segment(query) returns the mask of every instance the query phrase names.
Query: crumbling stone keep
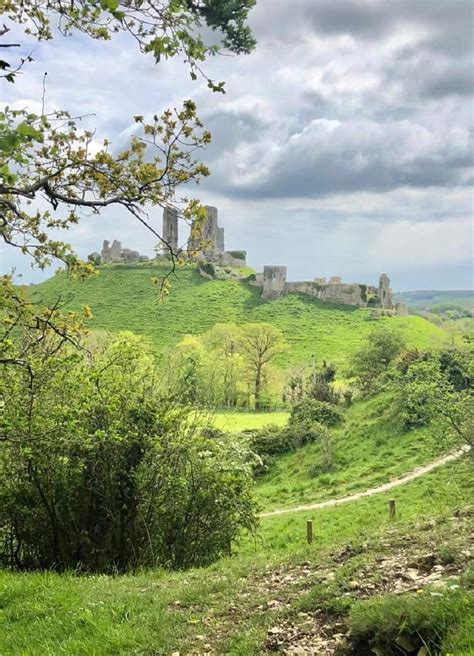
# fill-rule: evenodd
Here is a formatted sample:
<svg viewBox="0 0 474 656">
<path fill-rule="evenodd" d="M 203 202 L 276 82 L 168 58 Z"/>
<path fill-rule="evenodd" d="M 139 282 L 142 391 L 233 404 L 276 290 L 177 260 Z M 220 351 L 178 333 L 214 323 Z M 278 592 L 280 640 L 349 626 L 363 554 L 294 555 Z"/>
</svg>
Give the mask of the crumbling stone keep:
<svg viewBox="0 0 474 656">
<path fill-rule="evenodd" d="M 386 273 L 382 273 L 379 279 L 379 283 L 378 292 L 379 302 L 382 308 L 387 309 L 393 309 L 394 306 L 392 294 L 392 290 L 390 288 L 390 279 Z"/>
<path fill-rule="evenodd" d="M 200 226 L 199 234 L 196 234 L 195 226 L 192 227 L 192 235 L 188 243 L 188 250 L 191 252 L 197 252 L 202 254 L 206 259 L 211 260 L 214 258 L 215 254 L 223 251 L 224 239 L 224 235 L 223 228 L 219 228 L 218 223 L 218 211 L 216 207 L 210 206 L 205 206 L 207 216 Z"/>
<path fill-rule="evenodd" d="M 267 299 L 272 299 L 277 298 L 284 293 L 287 274 L 287 266 L 264 266 L 263 275 L 263 285 L 262 298 Z"/>
<path fill-rule="evenodd" d="M 176 209 L 172 207 L 166 207 L 163 211 L 163 222 L 162 235 L 164 243 L 162 249 L 165 253 L 168 248 L 174 253 L 176 253 L 178 249 L 178 213 Z"/>
<path fill-rule="evenodd" d="M 121 242 L 117 240 L 113 241 L 111 247 L 109 244 L 111 243 L 107 240 L 104 240 L 102 249 L 101 254 L 101 259 L 102 263 L 110 263 L 122 260 L 121 259 Z"/>
</svg>

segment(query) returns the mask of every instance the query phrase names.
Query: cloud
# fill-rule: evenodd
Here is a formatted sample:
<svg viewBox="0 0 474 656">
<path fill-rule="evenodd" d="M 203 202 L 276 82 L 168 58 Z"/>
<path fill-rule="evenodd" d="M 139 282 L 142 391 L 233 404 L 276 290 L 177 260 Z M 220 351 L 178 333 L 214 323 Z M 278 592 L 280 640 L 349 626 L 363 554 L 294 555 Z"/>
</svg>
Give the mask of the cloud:
<svg viewBox="0 0 474 656">
<path fill-rule="evenodd" d="M 204 155 L 213 175 L 198 188 L 190 187 L 183 193 L 200 196 L 206 203 L 218 205 L 229 247 L 248 249 L 251 263 L 258 267 L 272 261 L 288 265 L 293 278 L 340 273 L 349 279 L 374 278 L 384 267 L 394 269 L 394 287 L 422 285 L 414 271 L 423 270 L 424 285 L 468 285 L 470 266 L 466 258 L 467 222 L 472 211 L 472 111 L 473 3 L 467 0 L 259 0 L 249 16 L 259 44 L 250 56 L 212 58 L 204 64 L 206 73 L 215 80 L 226 80 L 227 94 L 211 94 L 204 81 L 191 82 L 186 67 L 176 59 L 154 66 L 152 58 L 140 54 L 134 42 L 122 34 L 108 43 L 94 42 L 82 35 L 34 45 L 34 63 L 27 66 L 17 83 L 7 89 L 7 103 L 39 110 L 42 94 L 42 75 L 47 70 L 46 107 L 64 108 L 76 115 L 93 113 L 86 126 L 97 129 L 97 140 L 107 135 L 118 148 L 135 129 L 132 117 L 136 114 L 150 115 L 193 97 L 214 141 Z M 87 219 L 67 235 L 82 256 L 99 248 L 103 239 L 120 238 L 125 245 L 149 252 L 149 235 L 119 211 L 108 211 L 102 218 Z M 4 256 L 3 269 L 15 263 L 25 271 L 23 260 L 16 254 Z M 151 215 L 156 227 L 162 225 L 159 212 Z M 450 230 L 463 237 L 449 240 Z"/>
<path fill-rule="evenodd" d="M 379 123 L 371 121 L 339 121 L 315 118 L 300 132 L 290 134 L 280 141 L 276 141 L 270 127 L 267 135 L 254 140 L 247 139 L 236 147 L 230 149 L 214 163 L 214 168 L 225 173 L 226 183 L 222 176 L 216 177 L 216 183 L 224 186 L 227 193 L 242 197 L 318 197 L 334 193 L 361 191 L 387 191 L 401 187 L 461 186 L 467 182 L 466 175 L 472 164 L 472 137 L 466 129 L 452 127 L 443 134 L 431 132 L 422 126 L 406 121 Z"/>
</svg>

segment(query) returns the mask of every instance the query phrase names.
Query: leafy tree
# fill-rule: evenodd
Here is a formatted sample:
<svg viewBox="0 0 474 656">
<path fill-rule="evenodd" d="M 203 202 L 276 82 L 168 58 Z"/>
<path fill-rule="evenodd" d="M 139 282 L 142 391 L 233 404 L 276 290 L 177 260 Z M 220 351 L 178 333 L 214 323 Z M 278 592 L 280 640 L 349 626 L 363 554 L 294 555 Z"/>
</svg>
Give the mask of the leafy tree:
<svg viewBox="0 0 474 656">
<path fill-rule="evenodd" d="M 280 330 L 269 324 L 261 323 L 252 323 L 245 325 L 242 329 L 241 347 L 247 361 L 251 378 L 256 409 L 261 408 L 261 400 L 264 378 L 269 364 L 286 349 L 286 343 Z"/>
<path fill-rule="evenodd" d="M 320 369 L 314 368 L 308 378 L 307 387 L 307 396 L 318 401 L 336 404 L 339 402 L 339 394 L 335 392 L 331 384 L 335 380 L 336 371 L 335 367 L 331 364 L 324 361 Z"/>
<path fill-rule="evenodd" d="M 372 332 L 368 337 L 367 343 L 354 354 L 352 361 L 352 368 L 359 385 L 363 391 L 368 391 L 370 387 L 379 376 L 387 371 L 390 365 L 403 350 L 405 345 L 403 337 L 397 332 L 384 328 Z"/>
<path fill-rule="evenodd" d="M 236 324 L 228 323 L 224 324 L 217 324 L 203 335 L 202 339 L 210 354 L 210 368 L 215 374 L 214 379 L 218 380 L 216 397 L 217 405 L 223 405 L 227 407 L 235 407 L 238 402 L 240 384 L 243 377 L 243 359 L 240 350 L 241 330 Z"/>
<path fill-rule="evenodd" d="M 95 39 L 107 41 L 122 32 L 130 34 L 142 52 L 151 54 L 156 63 L 177 55 L 189 65 L 191 78 L 196 79 L 198 75 L 204 75 L 212 89 L 222 91 L 223 83 L 215 83 L 205 76 L 200 66 L 208 57 L 226 51 L 237 54 L 249 52 L 255 47 L 255 40 L 250 29 L 246 24 L 248 13 L 257 0 L 160 0 L 156 2 L 133 0 L 129 1 L 111 0 L 76 0 L 72 3 L 63 3 L 59 0 L 6 0 L 3 4 L 4 18 L 16 24 L 26 24 L 25 34 L 33 36 L 39 40 L 51 40 L 56 32 L 66 35 L 79 31 Z M 3 59 L 1 66 L 4 78 L 9 82 L 14 82 L 18 70 Z M 206 44 L 203 38 L 203 26 L 214 31 L 212 44 Z M 0 47 L 6 48 L 19 47 L 19 43 L 0 43 Z M 4 24 L 0 37 L 8 34 L 10 28 Z"/>
<path fill-rule="evenodd" d="M 105 138 L 100 145 L 93 143 L 93 130 L 83 126 L 83 117 L 76 117 L 64 110 L 35 114 L 29 109 L 13 109 L 7 106 L 0 112 L 0 210 L 1 232 L 4 242 L 31 257 L 35 265 L 44 268 L 54 260 L 61 260 L 70 270 L 86 276 L 93 271 L 92 265 L 79 262 L 68 245 L 54 236 L 54 231 L 66 229 L 77 223 L 83 210 L 98 214 L 107 206 L 122 206 L 161 242 L 161 235 L 153 229 L 148 220 L 147 207 L 165 206 L 176 202 L 176 192 L 180 185 L 198 181 L 210 172 L 195 159 L 196 152 L 210 142 L 210 134 L 202 128 L 194 102 L 186 101 L 181 108 L 170 109 L 149 119 L 135 115 L 136 133 L 124 149 L 115 155 L 110 139 Z M 12 53 L 18 43 L 6 42 L 12 24 L 24 26 L 24 33 L 40 40 L 51 40 L 55 34 L 68 35 L 78 30 L 95 39 L 107 41 L 122 31 L 130 34 L 142 52 L 151 54 L 157 63 L 164 58 L 179 56 L 188 64 L 192 79 L 203 74 L 201 65 L 208 57 L 224 51 L 237 54 L 249 52 L 256 44 L 245 19 L 256 0 L 161 0 L 154 2 L 107 0 L 76 0 L 68 4 L 55 0 L 7 0 L 2 4 L 4 25 L 0 32 L 1 53 Z M 0 75 L 4 82 L 15 82 L 19 68 L 31 57 L 27 57 L 16 64 L 0 58 Z M 196 219 L 198 226 L 206 214 L 198 202 L 182 199 L 184 207 L 180 215 L 186 220 Z M 223 92 L 223 83 L 207 79 L 210 89 Z M 213 44 L 205 44 L 203 33 L 213 31 Z M 176 254 L 171 253 L 173 269 Z"/>
<path fill-rule="evenodd" d="M 397 364 L 391 384 L 397 396 L 400 409 L 400 416 L 405 427 L 409 428 L 431 425 L 433 431 L 440 439 L 449 441 L 450 436 L 462 440 L 470 445 L 474 445 L 474 435 L 472 427 L 472 418 L 474 408 L 472 390 L 472 378 L 468 375 L 472 364 L 467 354 L 451 348 L 449 351 L 416 353 L 412 350 L 408 354 L 403 354 Z"/>
<path fill-rule="evenodd" d="M 96 345 L 87 350 L 66 347 L 56 350 L 61 338 L 48 332 L 47 338 L 27 350 L 26 367 L 7 367 L 1 390 L 6 406 L 2 421 L 1 496 L 1 557 L 4 563 L 19 568 L 77 568 L 96 571 L 124 571 L 144 564 L 176 568 L 205 565 L 228 552 L 229 544 L 243 527 L 251 530 L 254 525 L 254 508 L 251 496 L 251 470 L 245 446 L 233 441 L 208 438 L 201 432 L 196 415 L 158 395 L 156 382 L 159 377 L 152 354 L 142 339 L 126 333 L 104 347 Z"/>
</svg>

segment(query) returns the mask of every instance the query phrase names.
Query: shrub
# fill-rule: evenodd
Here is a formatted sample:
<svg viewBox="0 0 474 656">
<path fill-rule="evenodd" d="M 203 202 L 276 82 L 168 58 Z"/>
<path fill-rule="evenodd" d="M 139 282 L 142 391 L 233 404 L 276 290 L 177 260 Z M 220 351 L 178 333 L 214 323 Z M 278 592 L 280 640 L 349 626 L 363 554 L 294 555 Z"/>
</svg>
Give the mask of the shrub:
<svg viewBox="0 0 474 656">
<path fill-rule="evenodd" d="M 44 359 L 42 343 L 38 343 L 36 358 L 31 357 L 29 363 L 34 373 L 34 385 L 26 368 L 9 368 L 3 381 L 6 399 L 1 474 L 7 485 L 2 485 L 0 496 L 1 544 L 0 556 L 5 564 L 22 569 L 78 569 L 103 572 L 124 571 L 145 565 L 175 568 L 206 565 L 228 552 L 229 542 L 237 536 L 242 528 L 252 529 L 254 505 L 250 495 L 252 473 L 246 448 L 231 439 L 199 432 L 194 414 L 159 397 L 155 389 L 156 374 L 153 359 L 140 339 L 133 336 L 122 336 L 103 350 L 87 358 L 81 352 L 66 349 Z"/>
<path fill-rule="evenodd" d="M 326 427 L 318 423 L 314 423 L 310 426 L 301 424 L 290 425 L 283 428 L 275 426 L 267 426 L 260 431 L 248 431 L 249 439 L 249 445 L 252 451 L 260 457 L 262 462 L 262 466 L 257 468 L 256 474 L 263 472 L 274 457 L 294 450 L 303 446 L 309 443 L 320 442 L 325 444 L 325 454 L 327 455 L 328 432 Z"/>
<path fill-rule="evenodd" d="M 301 425 L 310 427 L 315 423 L 331 427 L 336 425 L 342 421 L 342 413 L 332 404 L 312 399 L 308 399 L 294 406 L 291 411 L 289 422 L 290 426 Z"/>
</svg>

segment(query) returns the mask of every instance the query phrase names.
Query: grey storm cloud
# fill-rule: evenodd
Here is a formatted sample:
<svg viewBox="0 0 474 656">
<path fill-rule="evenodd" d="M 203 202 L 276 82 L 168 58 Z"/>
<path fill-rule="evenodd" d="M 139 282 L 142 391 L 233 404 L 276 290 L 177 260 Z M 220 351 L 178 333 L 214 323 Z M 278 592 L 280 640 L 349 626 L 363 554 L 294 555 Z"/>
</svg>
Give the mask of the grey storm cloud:
<svg viewBox="0 0 474 656">
<path fill-rule="evenodd" d="M 260 78 L 261 89 L 252 88 L 253 95 L 265 99 L 266 107 L 207 109 L 206 122 L 213 134 L 213 145 L 206 157 L 212 172 L 208 187 L 239 199 L 318 198 L 332 194 L 363 192 L 381 193 L 404 187 L 418 189 L 457 187 L 464 188 L 472 181 L 472 112 L 471 97 L 474 93 L 471 36 L 474 4 L 463 0 L 339 0 L 295 0 L 292 4 L 278 0 L 271 3 L 261 0 L 251 18 L 259 43 L 251 65 L 243 69 Z"/>
<path fill-rule="evenodd" d="M 43 72 L 48 71 L 46 100 L 47 108 L 64 108 L 76 115 L 91 115 L 82 125 L 96 131 L 97 141 L 107 136 L 116 150 L 124 147 L 137 128 L 132 116 L 160 113 L 167 107 L 179 107 L 184 99 L 193 98 L 206 129 L 212 131 L 212 145 L 196 155 L 210 166 L 211 176 L 198 185 L 178 191 L 218 206 L 229 247 L 248 248 L 250 261 L 258 267 L 271 261 L 286 263 L 295 277 L 338 273 L 353 279 L 375 276 L 384 268 L 394 273 L 395 285 L 439 287 L 440 270 L 451 285 L 470 286 L 470 253 L 473 171 L 473 0 L 258 0 L 249 17 L 257 39 L 257 48 L 248 56 L 211 58 L 202 65 L 209 78 L 226 81 L 226 95 L 210 93 L 204 80 L 191 81 L 186 66 L 175 58 L 155 66 L 151 57 L 143 56 L 126 34 L 105 43 L 93 42 L 82 35 L 24 46 L 34 50 L 34 62 L 26 67 L 18 83 L 9 87 L 6 101 L 12 106 L 41 110 Z M 114 209 L 96 221 L 87 219 L 66 236 L 82 255 L 97 249 L 102 239 L 119 238 L 145 253 L 150 246 L 149 238 Z M 410 269 L 426 271 L 425 282 L 412 281 Z M 5 266 L 24 266 L 15 252 Z M 160 230 L 160 212 L 150 212 L 155 227 Z M 298 231 L 288 230 L 289 221 Z"/>
<path fill-rule="evenodd" d="M 372 41 L 385 37 L 398 28 L 405 27 L 419 28 L 427 45 L 441 47 L 453 53 L 465 50 L 472 42 L 472 23 L 474 11 L 473 3 L 469 0 L 296 0 L 290 3 L 274 0 L 271 13 L 266 2 L 261 3 L 256 18 L 256 28 L 258 36 L 271 39 L 292 40 L 297 32 L 301 36 L 311 32 L 321 36 L 336 35 L 348 35 L 359 40 Z"/>
<path fill-rule="evenodd" d="M 225 193 L 249 198 L 294 197 L 316 198 L 330 194 L 359 191 L 374 191 L 383 192 L 402 187 L 462 186 L 469 182 L 468 174 L 472 163 L 472 136 L 465 130 L 456 127 L 441 135 L 431 133 L 423 127 L 406 121 L 379 123 L 367 121 L 352 121 L 342 122 L 319 119 L 313 121 L 299 133 L 291 135 L 262 154 L 262 148 L 257 142 L 247 144 L 237 161 L 232 151 L 219 158 L 214 168 L 227 174 L 215 180 L 218 185 L 226 185 Z"/>
</svg>

